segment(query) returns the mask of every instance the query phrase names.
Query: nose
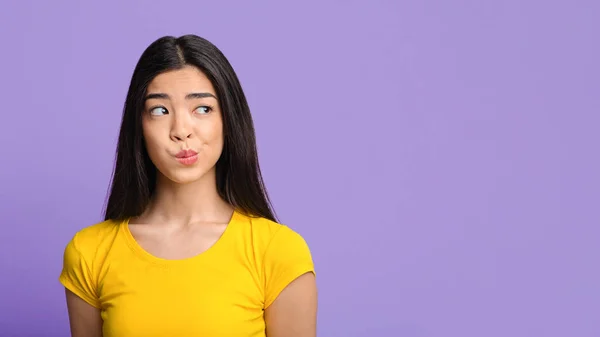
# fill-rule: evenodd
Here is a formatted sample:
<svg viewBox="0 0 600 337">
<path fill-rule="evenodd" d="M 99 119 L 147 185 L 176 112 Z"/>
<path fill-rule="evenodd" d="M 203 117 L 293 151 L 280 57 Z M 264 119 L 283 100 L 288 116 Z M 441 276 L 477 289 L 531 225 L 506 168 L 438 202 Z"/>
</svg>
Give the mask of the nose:
<svg viewBox="0 0 600 337">
<path fill-rule="evenodd" d="M 192 137 L 191 127 L 190 122 L 185 116 L 177 116 L 175 113 L 170 133 L 170 136 L 173 141 L 184 141 Z"/>
</svg>

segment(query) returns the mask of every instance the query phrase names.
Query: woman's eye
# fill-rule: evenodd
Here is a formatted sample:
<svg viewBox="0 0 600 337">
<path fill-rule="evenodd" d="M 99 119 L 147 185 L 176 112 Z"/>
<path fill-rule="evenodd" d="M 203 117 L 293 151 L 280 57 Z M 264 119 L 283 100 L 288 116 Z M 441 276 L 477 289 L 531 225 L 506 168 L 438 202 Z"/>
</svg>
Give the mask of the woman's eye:
<svg viewBox="0 0 600 337">
<path fill-rule="evenodd" d="M 199 106 L 195 111 L 200 114 L 205 114 L 209 113 L 212 109 L 211 107 L 207 106 Z"/>
<path fill-rule="evenodd" d="M 168 112 L 166 108 L 162 107 L 156 107 L 152 109 L 151 109 L 150 113 L 153 115 L 157 115 L 168 114 Z"/>
</svg>

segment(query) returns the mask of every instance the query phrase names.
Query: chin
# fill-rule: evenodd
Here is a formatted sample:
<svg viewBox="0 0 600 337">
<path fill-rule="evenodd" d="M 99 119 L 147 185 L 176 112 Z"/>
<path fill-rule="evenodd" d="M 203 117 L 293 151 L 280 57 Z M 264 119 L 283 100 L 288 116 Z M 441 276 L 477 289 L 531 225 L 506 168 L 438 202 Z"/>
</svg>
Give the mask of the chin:
<svg viewBox="0 0 600 337">
<path fill-rule="evenodd" d="M 198 168 L 195 169 L 188 168 L 180 170 L 171 170 L 167 172 L 162 173 L 165 179 L 174 183 L 179 184 L 186 184 L 193 183 L 210 176 L 211 170 L 207 170 Z"/>
</svg>

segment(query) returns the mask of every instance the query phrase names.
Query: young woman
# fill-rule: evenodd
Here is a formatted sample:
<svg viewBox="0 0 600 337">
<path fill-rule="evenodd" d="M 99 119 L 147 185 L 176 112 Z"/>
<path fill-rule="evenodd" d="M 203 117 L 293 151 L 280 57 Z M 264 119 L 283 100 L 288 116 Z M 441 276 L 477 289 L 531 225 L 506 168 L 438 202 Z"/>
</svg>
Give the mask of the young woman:
<svg viewBox="0 0 600 337">
<path fill-rule="evenodd" d="M 64 284 L 72 337 L 228 336 L 243 337 L 316 337 L 317 291 L 311 254 L 305 240 L 290 228 L 277 222 L 264 187 L 258 162 L 253 123 L 247 102 L 235 72 L 219 49 L 202 37 L 189 35 L 180 37 L 163 37 L 152 43 L 142 55 L 134 71 L 125 103 L 116 156 L 116 163 L 104 221 L 78 231 L 66 247 L 60 282 Z"/>
</svg>

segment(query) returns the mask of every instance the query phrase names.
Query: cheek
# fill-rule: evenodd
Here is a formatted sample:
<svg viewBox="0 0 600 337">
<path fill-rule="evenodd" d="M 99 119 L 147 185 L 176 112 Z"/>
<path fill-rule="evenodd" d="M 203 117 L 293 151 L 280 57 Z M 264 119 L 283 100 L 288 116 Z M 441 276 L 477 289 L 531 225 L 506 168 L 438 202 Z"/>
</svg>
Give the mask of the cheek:
<svg viewBox="0 0 600 337">
<path fill-rule="evenodd" d="M 204 144 L 212 146 L 219 146 L 222 142 L 223 136 L 222 127 L 222 123 L 219 121 L 215 121 L 215 122 L 208 124 L 201 125 L 197 131 L 200 136 L 200 138 Z"/>
<path fill-rule="evenodd" d="M 144 141 L 147 151 L 149 154 L 151 156 L 158 151 L 159 144 L 157 131 L 152 128 L 150 128 L 143 126 L 143 133 Z"/>
</svg>

